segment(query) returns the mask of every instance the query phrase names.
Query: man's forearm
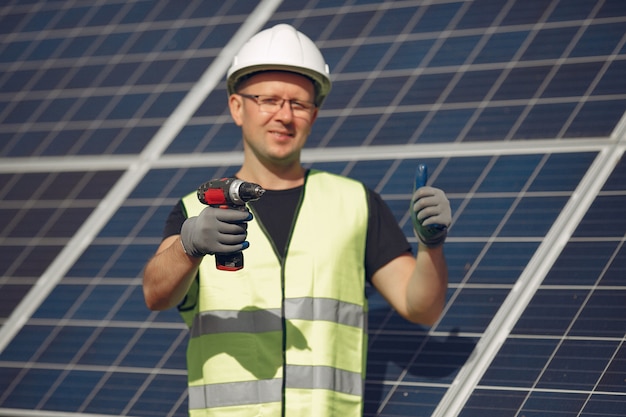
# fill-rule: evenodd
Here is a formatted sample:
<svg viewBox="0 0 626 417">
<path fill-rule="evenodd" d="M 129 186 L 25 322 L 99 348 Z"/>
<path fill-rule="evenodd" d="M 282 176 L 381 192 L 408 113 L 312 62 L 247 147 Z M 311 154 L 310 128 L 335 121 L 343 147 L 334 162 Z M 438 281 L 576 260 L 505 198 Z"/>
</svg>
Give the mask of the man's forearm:
<svg viewBox="0 0 626 417">
<path fill-rule="evenodd" d="M 188 256 L 184 251 L 179 236 L 175 235 L 164 240 L 156 253 L 148 262 L 144 270 L 143 287 L 146 304 L 151 310 L 164 310 L 176 306 L 186 294 L 196 274 L 202 258 L 195 258 Z"/>
</svg>

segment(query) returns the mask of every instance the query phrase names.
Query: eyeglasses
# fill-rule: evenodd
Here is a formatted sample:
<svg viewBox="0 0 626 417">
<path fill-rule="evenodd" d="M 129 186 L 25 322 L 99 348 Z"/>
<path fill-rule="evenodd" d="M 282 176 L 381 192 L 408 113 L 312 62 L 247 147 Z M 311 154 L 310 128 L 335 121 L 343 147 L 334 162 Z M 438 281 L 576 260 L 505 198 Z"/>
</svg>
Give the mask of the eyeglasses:
<svg viewBox="0 0 626 417">
<path fill-rule="evenodd" d="M 255 101 L 259 108 L 259 111 L 265 113 L 272 114 L 276 113 L 282 109 L 285 102 L 288 102 L 294 116 L 300 118 L 309 120 L 316 106 L 314 103 L 305 101 L 295 100 L 290 100 L 274 96 L 260 95 L 253 95 L 240 93 L 236 93 L 240 96 Z"/>
</svg>

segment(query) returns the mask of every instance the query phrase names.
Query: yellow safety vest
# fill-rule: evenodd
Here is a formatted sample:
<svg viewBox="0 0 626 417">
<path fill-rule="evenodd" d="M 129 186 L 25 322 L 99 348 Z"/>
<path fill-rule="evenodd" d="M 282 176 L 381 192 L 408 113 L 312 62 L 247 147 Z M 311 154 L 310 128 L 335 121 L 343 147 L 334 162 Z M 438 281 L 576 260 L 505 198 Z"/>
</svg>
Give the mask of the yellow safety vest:
<svg viewBox="0 0 626 417">
<path fill-rule="evenodd" d="M 249 248 L 244 251 L 244 268 L 236 272 L 216 270 L 213 256 L 206 256 L 200 267 L 199 276 L 178 309 L 191 331 L 187 355 L 190 417 L 229 416 L 297 416 L 352 417 L 362 416 L 367 343 L 364 259 L 368 219 L 367 191 L 361 183 L 332 174 L 312 170 L 307 177 L 284 261 L 277 255 L 263 228 L 262 219 L 254 218 L 248 225 Z M 197 215 L 204 207 L 193 192 L 182 200 L 188 217 Z"/>
</svg>

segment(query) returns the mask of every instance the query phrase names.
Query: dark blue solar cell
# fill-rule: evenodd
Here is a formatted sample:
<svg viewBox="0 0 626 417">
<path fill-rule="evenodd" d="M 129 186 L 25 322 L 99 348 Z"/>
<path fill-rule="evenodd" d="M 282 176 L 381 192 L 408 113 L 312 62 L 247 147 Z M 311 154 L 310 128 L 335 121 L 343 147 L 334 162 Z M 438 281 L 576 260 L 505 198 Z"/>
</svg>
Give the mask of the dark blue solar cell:
<svg viewBox="0 0 626 417">
<path fill-rule="evenodd" d="M 571 334 L 577 336 L 604 337 L 614 337 L 619 338 L 623 337 L 626 331 L 626 296 L 626 290 L 599 289 L 593 292 L 577 318 L 571 330 Z"/>
<path fill-rule="evenodd" d="M 626 74 L 626 60 L 616 60 L 611 63 L 599 82 L 593 90 L 593 95 L 626 94 L 626 77 L 623 75 Z"/>
<path fill-rule="evenodd" d="M 384 11 L 384 13 L 370 33 L 370 36 L 377 36 L 394 35 L 398 33 L 399 28 L 404 28 L 419 8 L 413 7 L 399 7 L 397 8 L 391 8 Z"/>
<path fill-rule="evenodd" d="M 550 4 L 542 0 L 525 0 L 521 1 L 516 1 L 514 5 L 509 10 L 506 16 L 502 21 L 501 26 L 528 24 L 533 24 L 539 20 L 544 14 Z"/>
<path fill-rule="evenodd" d="M 558 70 L 543 93 L 541 97 L 572 97 L 584 95 L 599 74 L 604 64 L 601 62 L 589 63 L 562 65 Z"/>
<path fill-rule="evenodd" d="M 422 122 L 426 114 L 422 112 L 408 112 L 404 113 L 398 112 L 393 112 L 385 122 L 379 133 L 375 137 L 371 143 L 372 146 L 381 145 L 406 144 L 412 139 L 413 132 L 415 132 Z"/>
<path fill-rule="evenodd" d="M 107 116 L 108 119 L 116 120 L 123 120 L 132 119 L 134 116 L 151 95 L 148 94 L 127 94 L 116 98 L 117 102 Z"/>
<path fill-rule="evenodd" d="M 565 27 L 567 28 L 545 29 L 538 32 L 531 43 L 526 50 L 521 58 L 524 61 L 546 59 L 555 59 L 560 58 L 570 43 L 578 28 L 576 27 Z"/>
<path fill-rule="evenodd" d="M 87 51 L 91 49 L 94 43 L 98 40 L 99 36 L 97 35 L 90 36 L 82 36 L 74 38 L 69 43 L 60 53 L 59 56 L 61 58 L 77 58 L 85 56 L 88 56 Z"/>
<path fill-rule="evenodd" d="M 590 14 L 594 7 L 598 3 L 591 2 L 587 0 L 569 0 L 565 1 L 559 1 L 558 3 L 550 15 L 548 21 L 552 22 L 574 20 L 583 20 L 589 17 Z"/>
<path fill-rule="evenodd" d="M 565 333 L 587 295 L 587 291 L 583 290 L 564 289 L 539 289 L 525 310 L 512 331 L 512 334 L 523 335 L 561 335 Z"/>
<path fill-rule="evenodd" d="M 508 338 L 503 344 L 493 361 L 484 374 L 479 384 L 485 386 L 508 387 L 532 387 L 544 368 L 551 355 L 558 344 L 558 340 L 531 338 Z"/>
<path fill-rule="evenodd" d="M 22 22 L 28 18 L 28 14 L 24 12 L 14 11 L 9 9 L 4 11 L 4 15 L 0 17 L 0 33 L 5 34 L 16 32 L 18 27 L 22 25 Z"/>
<path fill-rule="evenodd" d="M 562 104 L 545 104 L 535 105 L 524 120 L 514 136 L 515 139 L 534 139 L 553 138 L 558 136 L 575 107 L 575 103 L 564 103 Z"/>
<path fill-rule="evenodd" d="M 439 98 L 448 85 L 454 74 L 427 74 L 419 76 L 413 85 L 408 90 L 401 103 L 402 105 L 434 104 Z"/>
<path fill-rule="evenodd" d="M 61 12 L 54 10 L 49 10 L 41 9 L 34 13 L 29 13 L 29 18 L 25 24 L 21 28 L 21 32 L 39 32 L 45 30 L 49 24 L 56 16 L 56 14 Z"/>
<path fill-rule="evenodd" d="M 453 332 L 445 337 L 438 337 L 432 336 L 428 337 L 423 345 L 414 347 L 410 349 L 414 356 L 416 349 L 420 352 L 416 359 L 411 363 L 400 362 L 401 370 L 408 370 L 408 372 L 404 377 L 403 381 L 411 383 L 418 382 L 431 382 L 434 380 L 441 383 L 451 383 L 458 372 L 467 361 L 475 347 L 477 339 L 468 337 L 460 337 Z M 411 346 L 407 342 L 404 346 Z"/>
<path fill-rule="evenodd" d="M 32 61 L 49 59 L 57 53 L 57 49 L 61 46 L 64 41 L 62 38 L 49 38 L 40 40 L 25 59 L 27 61 Z"/>
<path fill-rule="evenodd" d="M 165 45 L 164 49 L 168 51 L 185 51 L 191 48 L 195 41 L 198 36 L 205 28 L 204 26 L 196 26 L 194 27 L 185 27 L 177 29 L 174 34 L 169 34 L 169 39 Z M 176 6 L 181 9 L 180 5 Z"/>
<path fill-rule="evenodd" d="M 495 231 L 497 227 L 503 220 L 505 215 L 511 207 L 515 199 L 502 197 L 478 198 L 474 197 L 467 205 L 453 226 L 455 236 L 459 237 L 466 236 L 477 237 L 475 236 L 486 237 L 491 236 Z"/>
<path fill-rule="evenodd" d="M 520 67 L 511 69 L 506 78 L 502 83 L 492 98 L 496 100 L 529 99 L 536 95 L 537 90 L 543 83 L 545 78 L 551 70 L 551 66 L 540 66 L 536 67 Z"/>
<path fill-rule="evenodd" d="M 414 27 L 412 31 L 414 33 L 421 33 L 442 31 L 449 27 L 450 23 L 456 16 L 462 4 L 458 2 L 449 2 L 447 3 L 432 3 L 428 5 L 423 15 Z"/>
<path fill-rule="evenodd" d="M 374 12 L 370 11 L 366 11 L 362 12 L 355 12 L 347 14 L 338 14 L 337 17 L 340 17 L 340 22 L 336 26 L 329 38 L 330 39 L 346 39 L 355 38 L 361 35 L 364 28 L 368 26 L 374 15 Z"/>
<path fill-rule="evenodd" d="M 475 102 L 482 101 L 489 92 L 500 74 L 500 70 L 494 70 L 492 71 L 485 71 L 467 72 L 463 74 L 447 97 L 446 100 L 447 103 L 468 102 Z"/>
<path fill-rule="evenodd" d="M 125 45 L 127 41 L 131 38 L 133 32 L 124 32 L 120 33 L 114 33 L 107 35 L 105 39 L 99 44 L 97 48 L 93 53 L 94 56 L 103 56 L 114 55 L 120 53 L 122 49 Z"/>
<path fill-rule="evenodd" d="M 83 411 L 86 413 L 92 413 L 121 415 L 126 407 L 131 401 L 136 394 L 138 387 L 141 387 L 148 376 L 146 374 L 118 372 L 105 375 L 100 382 L 103 385 L 99 387 L 98 394 L 92 397 L 88 397 L 89 402 Z"/>
<path fill-rule="evenodd" d="M 352 100 L 355 93 L 363 83 L 363 80 L 352 80 L 348 81 L 341 81 L 333 82 L 332 90 L 331 92 L 324 102 L 323 109 L 344 109 L 349 107 L 349 102 Z"/>
<path fill-rule="evenodd" d="M 43 406 L 46 410 L 55 410 L 67 412 L 70 411 L 77 411 L 84 400 L 90 396 L 92 390 L 96 389 L 99 382 L 105 374 L 99 371 L 82 371 L 72 370 L 66 374 L 55 388 L 54 391 L 45 402 Z"/>
<path fill-rule="evenodd" d="M 194 83 L 200 79 L 200 78 L 210 65 L 212 61 L 212 57 L 191 57 L 193 58 L 179 60 L 182 64 L 170 82 L 173 84 L 178 83 Z M 218 90 L 223 93 L 222 97 L 226 94 L 224 90 Z M 221 106 L 225 108 L 225 105 Z"/>
<path fill-rule="evenodd" d="M 626 392 L 626 380 L 623 375 L 626 375 L 626 346 L 621 345 L 615 355 L 612 359 L 610 364 L 604 373 L 596 389 L 599 391 L 610 392 Z"/>
<path fill-rule="evenodd" d="M 618 416 L 623 413 L 624 407 L 624 400 L 623 395 L 609 395 L 604 393 L 602 389 L 599 388 L 600 394 L 592 393 L 589 397 L 578 416 L 583 417 L 610 416 Z M 624 390 L 619 391 L 624 393 Z"/>
<path fill-rule="evenodd" d="M 626 13 L 626 5 L 623 1 L 619 0 L 607 0 L 603 2 L 603 3 L 597 15 L 598 18 L 613 17 L 620 16 L 624 16 Z"/>
<path fill-rule="evenodd" d="M 148 118 L 166 118 L 170 116 L 178 106 L 187 92 L 163 92 L 158 96 L 145 112 L 143 117 Z"/>
<path fill-rule="evenodd" d="M 615 100 L 597 101 L 589 101 L 585 102 L 566 132 L 565 136 L 573 138 L 580 137 L 609 137 L 623 116 L 626 109 L 626 100 L 620 99 Z"/>
<path fill-rule="evenodd" d="M 219 50 L 233 38 L 239 28 L 239 24 L 228 23 L 218 25 L 210 32 L 207 35 L 198 48 L 198 49 L 202 50 L 216 48 Z"/>
<path fill-rule="evenodd" d="M 484 141 L 499 141 L 507 139 L 510 131 L 517 121 L 524 109 L 520 106 L 498 106 L 496 107 L 489 107 L 481 109 L 477 119 L 466 134 L 463 142 Z"/>
<path fill-rule="evenodd" d="M 147 261 L 154 253 L 156 248 L 155 245 L 134 245 L 124 248 L 124 252 L 110 260 L 115 262 L 111 265 L 107 265 L 106 274 L 107 277 L 132 278 L 138 278 L 142 277 L 144 265 L 144 262 L 138 262 L 135 260 L 139 259 Z"/>
<path fill-rule="evenodd" d="M 457 297 L 452 304 L 448 306 L 448 311 L 442 318 L 437 327 L 437 331 L 472 332 L 483 332 L 487 327 L 509 292 L 509 289 L 482 289 L 466 288 L 461 290 Z"/>
<path fill-rule="evenodd" d="M 122 8 L 125 4 L 104 4 L 99 6 L 97 12 L 93 13 L 87 25 L 88 26 L 103 26 L 108 24 L 112 21 Z"/>
<path fill-rule="evenodd" d="M 556 197 L 524 197 L 515 208 L 513 212 L 500 232 L 501 236 L 530 237 L 545 236 L 552 227 L 554 222 L 567 202 L 568 197 Z"/>
<path fill-rule="evenodd" d="M 4 400 L 0 405 L 4 408 L 24 408 L 27 406 L 32 407 L 38 403 L 50 389 L 57 378 L 63 371 L 59 370 L 43 369 L 23 369 L 21 373 L 22 378 L 17 379 L 11 384 L 10 391 L 3 391 Z"/>
<path fill-rule="evenodd" d="M 389 60 L 385 67 L 385 70 L 404 69 L 415 69 L 421 66 L 424 58 L 430 50 L 434 42 L 434 40 L 429 39 L 427 40 L 405 41 L 400 44 L 397 50 Z"/>
<path fill-rule="evenodd" d="M 72 121 L 91 121 L 96 120 L 102 117 L 101 114 L 103 109 L 107 108 L 107 106 L 113 97 L 107 96 L 91 96 L 84 99 L 79 108 L 76 112 L 72 117 Z"/>
<path fill-rule="evenodd" d="M 522 407 L 516 415 L 528 417 L 564 416 L 577 416 L 579 411 L 589 396 L 585 393 L 567 392 L 551 392 L 533 391 Z"/>
<path fill-rule="evenodd" d="M 329 144 L 329 146 L 360 146 L 372 130 L 378 120 L 377 116 L 368 115 L 366 116 L 353 116 L 346 118 L 335 134 L 332 141 Z"/>
<path fill-rule="evenodd" d="M 153 368 L 157 366 L 161 359 L 165 357 L 169 349 L 171 344 L 178 336 L 182 332 L 186 329 L 158 329 L 146 328 L 144 332 L 140 334 L 138 340 L 134 340 L 131 348 L 120 363 L 121 366 L 138 367 Z"/>
<path fill-rule="evenodd" d="M 616 285 L 623 285 L 623 277 L 626 276 L 626 247 L 622 246 L 610 263 L 600 283 L 600 284 L 604 286 Z"/>
<path fill-rule="evenodd" d="M 406 89 L 405 85 L 408 81 L 407 77 L 394 77 L 390 78 L 380 78 L 372 82 L 363 95 L 358 104 L 359 107 L 386 106 L 390 105 L 397 95 L 402 93 Z"/>
<path fill-rule="evenodd" d="M 91 7 L 69 7 L 71 8 L 66 8 L 60 18 L 56 19 L 52 29 L 66 29 L 75 28 L 79 24 L 86 14 L 90 12 Z"/>
<path fill-rule="evenodd" d="M 112 254 L 118 249 L 118 245 L 90 245 L 72 267 L 67 274 L 68 277 L 91 277 L 98 276 L 99 271 L 109 259 Z"/>
<path fill-rule="evenodd" d="M 131 54 L 148 53 L 162 51 L 164 47 L 163 40 L 167 33 L 167 30 L 164 29 L 160 30 L 149 30 L 138 34 L 129 48 L 127 52 Z"/>
<path fill-rule="evenodd" d="M 484 179 L 478 188 L 476 192 L 521 192 L 527 185 L 537 166 L 541 161 L 544 155 L 513 155 L 499 157 L 491 168 L 488 175 Z"/>
<path fill-rule="evenodd" d="M 124 24 L 129 23 L 138 23 L 149 22 L 146 17 L 152 15 L 155 5 L 151 2 L 139 1 L 141 2 L 134 3 L 130 8 L 126 8 L 126 12 L 121 19 L 120 23 Z"/>
<path fill-rule="evenodd" d="M 615 237 L 622 238 L 626 231 L 626 218 L 623 214 L 626 206 L 626 196 L 615 195 L 617 196 L 598 196 L 593 203 L 583 219 L 574 233 L 574 237 Z"/>
<path fill-rule="evenodd" d="M 496 17 L 500 12 L 504 4 L 500 1 L 496 0 L 475 0 L 470 3 L 467 9 L 456 26 L 459 29 L 465 29 L 487 27 L 491 25 Z"/>
<path fill-rule="evenodd" d="M 20 157 L 33 156 L 39 153 L 42 144 L 47 136 L 47 132 L 38 132 L 25 132 L 18 137 L 18 140 L 13 142 L 13 146 L 5 150 L 5 156 Z"/>
<path fill-rule="evenodd" d="M 8 113 L 5 118 L 2 122 L 4 124 L 20 124 L 27 123 L 32 116 L 43 103 L 41 100 L 21 100 L 23 101 L 16 102 L 12 109 Z"/>
<path fill-rule="evenodd" d="M 475 110 L 467 109 L 459 110 L 443 110 L 437 111 L 421 134 L 419 140 L 420 143 L 445 143 L 457 141 L 467 123 L 473 114 Z"/>
<path fill-rule="evenodd" d="M 524 400 L 527 394 L 523 391 L 519 391 L 521 392 L 506 390 L 486 389 L 477 388 L 473 392 L 459 414 L 459 417 L 484 417 L 490 415 L 496 415 L 500 417 L 513 417 L 517 414 L 517 410 Z"/>
<path fill-rule="evenodd" d="M 31 90 L 35 91 L 48 90 L 52 90 L 61 88 L 66 81 L 64 80 L 71 71 L 71 69 L 67 67 L 62 67 L 58 68 L 50 68 L 46 69 L 43 75 L 38 75 L 38 78 L 35 83 L 31 86 Z"/>
<path fill-rule="evenodd" d="M 0 361 L 28 362 L 32 359 L 34 354 L 39 350 L 42 344 L 49 335 L 53 328 L 50 326 L 25 325 L 17 334 L 13 340 L 6 347 L 0 354 Z M 3 367 L 0 373 L 0 381 L 7 369 Z M 0 387 L 3 385 L 0 382 Z"/>
<path fill-rule="evenodd" d="M 611 55 L 615 53 L 615 48 L 619 45 L 626 30 L 626 23 L 614 23 L 610 24 L 599 24 L 589 25 L 569 56 L 575 57 Z"/>
<path fill-rule="evenodd" d="M 495 242 L 490 246 L 477 265 L 469 278 L 469 282 L 473 284 L 479 283 L 488 284 L 514 284 L 523 272 L 532 256 L 540 243 L 534 242 Z"/>
<path fill-rule="evenodd" d="M 66 285 L 65 284 L 56 286 L 32 316 L 36 318 L 51 319 L 61 319 L 65 316 L 85 289 L 85 287 L 80 285 Z"/>
<path fill-rule="evenodd" d="M 85 290 L 76 301 L 81 301 L 77 308 L 72 310 L 72 318 L 76 319 L 93 320 L 104 320 L 116 304 L 124 300 L 124 295 L 128 287 L 121 285 L 101 285 L 87 288 Z"/>
<path fill-rule="evenodd" d="M 564 340 L 547 365 L 537 384 L 538 388 L 566 390 L 593 390 L 596 384 L 614 353 L 618 345 L 618 341 L 580 340 Z"/>
<path fill-rule="evenodd" d="M 186 392 L 187 380 L 185 375 L 165 375 L 157 374 L 146 388 L 137 399 L 135 405 L 129 411 L 129 415 L 152 415 L 157 416 L 172 410 L 170 415 L 183 416 L 188 414 L 188 409 L 175 414 L 175 408 L 181 399 L 187 397 Z M 186 401 L 182 406 L 187 406 Z"/>
<path fill-rule="evenodd" d="M 433 58 L 429 63 L 429 67 L 445 66 L 460 65 L 466 63 L 468 57 L 475 47 L 477 42 L 482 38 L 479 36 L 467 36 L 463 37 L 452 37 L 445 40 Z"/>
<path fill-rule="evenodd" d="M 567 192 L 575 190 L 587 170 L 597 155 L 594 153 L 579 153 L 577 154 L 552 154 L 545 163 L 529 188 L 529 192 L 561 191 Z"/>
<path fill-rule="evenodd" d="M 390 49 L 390 45 L 385 43 L 377 43 L 375 44 L 369 44 L 361 45 L 354 54 L 353 58 L 348 61 L 342 71 L 344 73 L 354 72 L 371 71 L 379 66 L 383 57 Z"/>
<path fill-rule="evenodd" d="M 12 41 L 14 42 L 4 44 L 4 48 L 0 52 L 0 62 L 5 63 L 11 63 L 21 59 L 22 55 L 27 51 L 31 43 L 30 41 Z"/>
<path fill-rule="evenodd" d="M 124 131 L 125 135 L 119 138 L 118 142 L 111 152 L 117 154 L 134 154 L 142 152 L 145 147 L 154 136 L 158 130 L 160 126 L 138 126 Z M 119 117 L 123 117 L 121 113 Z"/>
<path fill-rule="evenodd" d="M 614 254 L 617 244 L 614 242 L 569 242 L 564 249 L 544 280 L 544 285 L 595 285 L 597 281 L 610 259 Z"/>
<path fill-rule="evenodd" d="M 27 70 L 19 71 L 20 70 L 13 72 L 4 74 L 5 80 L 1 87 L 1 90 L 3 93 L 16 92 L 26 89 L 26 85 L 30 84 L 35 75 L 36 75 L 37 71 L 33 70 Z M 5 108 L 9 105 L 8 101 L 3 101 L 0 107 Z M 30 89 L 36 90 L 39 84 L 37 84 Z M 53 77 L 57 74 L 54 72 L 50 75 Z"/>
<path fill-rule="evenodd" d="M 46 340 L 45 349 L 37 359 L 44 363 L 55 363 L 59 364 L 66 363 L 71 363 L 93 333 L 94 328 L 90 327 L 74 326 L 67 326 L 56 329 L 51 340 Z"/>
<path fill-rule="evenodd" d="M 133 338 L 138 330 L 134 328 L 112 327 L 105 327 L 97 329 L 92 329 L 94 337 L 90 338 L 89 345 L 85 345 L 82 353 L 76 362 L 81 365 L 100 365 L 105 366 L 116 362 L 119 356 L 123 354 L 128 345 L 132 344 Z"/>
<path fill-rule="evenodd" d="M 478 54 L 474 61 L 475 64 L 493 63 L 500 62 L 508 62 L 513 59 L 519 48 L 528 36 L 529 32 L 525 31 L 516 31 L 514 32 L 494 33 L 489 38 L 486 44 Z M 477 2 L 472 3 L 476 4 Z"/>
<path fill-rule="evenodd" d="M 46 101 L 44 105 L 45 107 L 41 112 L 38 117 L 36 121 L 39 122 L 58 122 L 62 120 L 66 120 L 68 115 L 68 111 L 73 107 L 77 100 L 74 98 L 58 98 L 50 101 Z"/>
</svg>

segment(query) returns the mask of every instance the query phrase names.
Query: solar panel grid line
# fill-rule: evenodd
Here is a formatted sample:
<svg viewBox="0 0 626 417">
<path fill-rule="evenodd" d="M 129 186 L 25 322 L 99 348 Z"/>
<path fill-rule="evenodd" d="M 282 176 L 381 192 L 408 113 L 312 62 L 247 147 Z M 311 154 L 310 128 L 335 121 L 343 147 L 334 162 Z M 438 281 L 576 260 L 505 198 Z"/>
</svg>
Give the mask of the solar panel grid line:
<svg viewBox="0 0 626 417">
<path fill-rule="evenodd" d="M 381 145 L 362 147 L 307 148 L 303 149 L 303 162 L 357 161 L 399 159 L 450 157 L 463 157 L 487 155 L 508 155 L 558 153 L 574 153 L 600 150 L 612 144 L 612 138 L 577 138 L 564 141 L 556 141 L 552 139 L 536 139 L 506 143 L 496 142 L 481 142 L 399 145 Z M 124 170 L 138 162 L 138 157 L 134 155 L 116 155 L 115 159 L 107 155 L 95 156 L 65 157 L 36 157 L 0 158 L 0 173 L 70 172 L 81 171 Z M 189 154 L 165 154 L 153 162 L 153 167 L 161 169 L 169 168 L 235 165 L 242 161 L 241 153 L 234 152 L 201 152 Z"/>
<path fill-rule="evenodd" d="M 218 81 L 226 70 L 235 52 L 269 17 L 280 2 L 266 0 L 258 5 L 256 11 L 242 27 L 238 35 L 230 41 L 221 54 L 207 70 L 194 89 L 192 89 L 152 140 L 142 153 L 138 163 L 131 165 L 84 224 L 80 228 L 72 240 L 62 250 L 27 296 L 18 306 L 7 321 L 0 329 L 0 351 L 1 353 L 12 338 L 26 322 L 31 315 L 93 239 L 97 233 L 120 205 L 149 169 L 152 162 L 157 159 L 177 133 Z"/>
<path fill-rule="evenodd" d="M 575 229 L 623 154 L 626 141 L 626 132 L 621 131 L 626 123 L 626 113 L 615 130 L 618 142 L 600 152 L 574 192 L 520 277 L 492 320 L 476 347 L 472 359 L 465 364 L 431 417 L 445 416 L 450 417 L 459 415 L 471 393 L 476 387 L 480 379 L 504 342 L 516 322 L 529 302 Z"/>
</svg>

